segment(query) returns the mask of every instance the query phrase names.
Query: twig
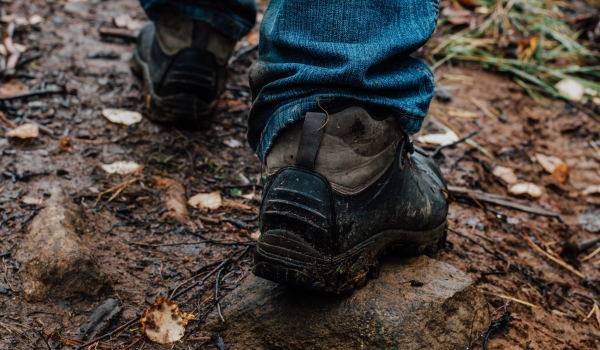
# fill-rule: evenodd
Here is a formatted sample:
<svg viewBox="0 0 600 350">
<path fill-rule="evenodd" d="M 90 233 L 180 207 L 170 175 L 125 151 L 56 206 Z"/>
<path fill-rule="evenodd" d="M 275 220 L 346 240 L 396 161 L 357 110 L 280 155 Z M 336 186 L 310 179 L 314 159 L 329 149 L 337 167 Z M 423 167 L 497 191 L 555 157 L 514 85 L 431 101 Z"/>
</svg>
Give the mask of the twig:
<svg viewBox="0 0 600 350">
<path fill-rule="evenodd" d="M 492 293 L 484 290 L 480 290 L 485 294 L 486 294 L 498 297 L 504 299 L 512 301 L 534 308 L 540 308 L 537 305 L 526 302 L 522 300 L 518 299 L 503 295 Z"/>
<path fill-rule="evenodd" d="M 5 113 L 0 112 L 0 118 L 8 124 L 13 129 L 18 127 L 18 125 L 17 125 L 13 122 L 7 118 L 6 117 L 4 114 Z"/>
<path fill-rule="evenodd" d="M 111 336 L 116 333 L 138 322 L 139 322 L 139 316 L 136 316 L 134 319 L 121 326 L 109 333 L 102 336 L 96 338 L 82 345 L 75 347 L 75 350 L 83 349 L 86 347 L 106 338 Z"/>
<path fill-rule="evenodd" d="M 432 158 L 435 158 L 441 150 L 455 145 L 461 143 L 465 141 L 471 137 L 479 133 L 479 131 L 474 131 L 472 132 L 466 136 L 456 141 L 449 144 L 440 146 L 435 149 L 435 150 L 431 155 Z"/>
<path fill-rule="evenodd" d="M 220 317 L 222 322 L 225 322 L 220 309 L 220 303 L 218 298 L 219 294 L 219 281 L 221 273 L 223 269 L 222 267 L 218 272 L 217 274 L 215 286 L 215 300 L 217 303 L 217 305 L 218 313 Z"/>
<path fill-rule="evenodd" d="M 28 93 L 18 94 L 10 96 L 0 97 L 0 101 L 6 101 L 24 98 L 35 96 L 51 94 L 62 93 L 64 92 L 64 90 L 50 89 L 46 89 L 42 90 L 38 90 L 29 92 Z"/>
<path fill-rule="evenodd" d="M 586 276 L 568 264 L 563 261 L 558 259 L 552 255 L 548 253 L 542 249 L 531 240 L 527 235 L 523 234 L 520 235 L 527 241 L 529 245 L 550 259 L 564 268 L 570 271 L 579 277 L 584 279 L 588 278 Z"/>
</svg>

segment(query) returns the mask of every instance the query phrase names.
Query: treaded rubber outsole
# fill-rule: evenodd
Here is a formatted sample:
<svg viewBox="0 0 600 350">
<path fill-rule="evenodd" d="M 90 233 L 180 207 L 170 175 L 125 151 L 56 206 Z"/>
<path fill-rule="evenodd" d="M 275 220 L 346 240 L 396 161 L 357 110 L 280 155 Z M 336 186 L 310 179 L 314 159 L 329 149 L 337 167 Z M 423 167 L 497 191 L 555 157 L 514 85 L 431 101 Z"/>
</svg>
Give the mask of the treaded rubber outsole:
<svg viewBox="0 0 600 350">
<path fill-rule="evenodd" d="M 378 258 L 390 252 L 405 256 L 414 256 L 436 251 L 444 246 L 447 233 L 447 221 L 433 229 L 425 231 L 387 230 L 379 233 L 351 249 L 347 252 L 333 257 L 317 257 L 305 255 L 290 250 L 284 247 L 271 246 L 261 242 L 260 237 L 255 255 L 253 273 L 257 276 L 279 283 L 327 293 L 340 294 L 350 293 L 355 289 L 363 286 L 368 275 L 378 275 Z M 298 254 L 302 255 L 302 262 L 298 258 Z"/>
<path fill-rule="evenodd" d="M 150 72 L 148 64 L 142 60 L 136 48 L 135 47 L 130 64 L 132 72 L 143 79 L 143 90 L 142 94 L 149 119 L 161 123 L 174 124 L 193 128 L 206 129 L 210 128 L 214 120 L 217 101 L 216 100 L 209 104 L 206 104 L 194 96 L 186 94 L 180 94 L 169 96 L 160 96 L 156 94 L 150 77 Z"/>
</svg>

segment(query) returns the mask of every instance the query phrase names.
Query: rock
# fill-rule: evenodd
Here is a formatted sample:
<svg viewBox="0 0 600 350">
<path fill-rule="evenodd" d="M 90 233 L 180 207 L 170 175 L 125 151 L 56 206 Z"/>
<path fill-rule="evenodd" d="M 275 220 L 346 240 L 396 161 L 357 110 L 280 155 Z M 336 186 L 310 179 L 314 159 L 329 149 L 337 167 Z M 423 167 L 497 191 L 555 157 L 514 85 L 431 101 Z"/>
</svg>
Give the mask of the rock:
<svg viewBox="0 0 600 350">
<path fill-rule="evenodd" d="M 449 92 L 447 88 L 440 84 L 435 84 L 434 94 L 438 101 L 443 102 L 451 102 L 452 98 L 452 94 Z"/>
<path fill-rule="evenodd" d="M 468 349 L 470 340 L 474 340 L 487 326 L 487 307 L 485 299 L 468 276 L 448 264 L 423 256 L 402 260 L 396 258 L 383 264 L 378 279 L 368 281 L 364 287 L 347 296 L 325 295 L 296 290 L 253 276 L 248 277 L 220 303 L 225 323 L 216 312 L 208 316 L 205 330 L 220 333 L 229 349 L 334 349 L 339 350 L 362 349 Z"/>
<path fill-rule="evenodd" d="M 106 275 L 102 272 L 96 259 L 78 236 L 82 223 L 78 206 L 69 200 L 58 187 L 54 187 L 45 207 L 30 223 L 24 249 L 19 254 L 18 260 L 22 261 L 24 278 L 24 290 L 29 300 L 40 300 L 47 297 L 66 298 L 79 294 L 96 296 L 108 282 Z"/>
<path fill-rule="evenodd" d="M 10 290 L 10 287 L 6 285 L 2 284 L 0 284 L 0 294 L 8 294 Z"/>
<path fill-rule="evenodd" d="M 578 223 L 583 226 L 582 227 L 582 228 L 591 233 L 596 233 L 600 232 L 600 214 L 596 213 L 587 213 L 589 214 L 585 214 L 578 217 Z"/>
</svg>

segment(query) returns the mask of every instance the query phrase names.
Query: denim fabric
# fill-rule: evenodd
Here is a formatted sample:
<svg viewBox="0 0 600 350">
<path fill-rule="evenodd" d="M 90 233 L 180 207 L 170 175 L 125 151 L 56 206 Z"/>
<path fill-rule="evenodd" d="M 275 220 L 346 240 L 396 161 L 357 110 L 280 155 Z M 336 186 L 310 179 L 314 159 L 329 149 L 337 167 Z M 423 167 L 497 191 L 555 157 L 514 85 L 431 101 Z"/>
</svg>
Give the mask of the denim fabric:
<svg viewBox="0 0 600 350">
<path fill-rule="evenodd" d="M 424 62 L 408 56 L 426 42 L 433 33 L 438 17 L 439 0 L 272 0 L 264 17 L 260 30 L 259 58 L 252 66 L 249 74 L 254 100 L 249 116 L 248 141 L 263 161 L 275 137 L 284 126 L 302 118 L 308 112 L 323 109 L 328 110 L 341 100 L 348 99 L 370 105 L 386 107 L 397 117 L 403 129 L 411 135 L 418 131 L 428 110 L 434 89 L 434 79 L 431 71 Z"/>
<path fill-rule="evenodd" d="M 140 0 L 141 5 L 150 19 L 155 20 L 160 16 L 162 7 L 168 4 L 175 7 L 183 13 L 194 19 L 207 22 L 225 34 L 237 40 L 239 40 L 249 32 L 254 25 L 256 20 L 256 4 L 254 0 L 221 0 L 217 1 L 197 0 Z"/>
</svg>

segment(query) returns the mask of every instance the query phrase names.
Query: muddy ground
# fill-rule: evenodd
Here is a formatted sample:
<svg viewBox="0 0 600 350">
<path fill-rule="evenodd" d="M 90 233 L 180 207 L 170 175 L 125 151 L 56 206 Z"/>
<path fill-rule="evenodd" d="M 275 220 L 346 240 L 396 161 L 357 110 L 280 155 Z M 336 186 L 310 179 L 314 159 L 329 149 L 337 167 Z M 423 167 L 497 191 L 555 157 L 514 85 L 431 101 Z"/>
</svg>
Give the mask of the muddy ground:
<svg viewBox="0 0 600 350">
<path fill-rule="evenodd" d="M 3 82 L 17 77 L 32 90 L 58 86 L 62 92 L 0 102 L 0 108 L 11 121 L 20 125 L 26 117 L 52 130 L 26 142 L 0 138 L 2 177 L 0 181 L 0 253 L 3 259 L 0 284 L 10 287 L 0 298 L 0 322 L 11 327 L 0 327 L 0 349 L 46 348 L 43 338 L 58 331 L 62 341 L 71 344 L 98 304 L 108 298 L 118 298 L 123 309 L 105 332 L 137 317 L 158 295 L 169 296 L 183 283 L 188 287 L 197 270 L 250 246 L 241 258 L 222 271 L 220 293 L 225 294 L 250 273 L 252 236 L 256 231 L 260 202 L 247 194 L 260 194 L 260 187 L 240 186 L 240 172 L 254 185 L 261 177 L 261 164 L 246 143 L 246 119 L 251 101 L 246 73 L 257 52 L 244 50 L 257 42 L 257 28 L 235 48 L 238 55 L 230 69 L 227 89 L 222 96 L 214 129 L 207 131 L 193 131 L 155 124 L 147 120 L 129 127 L 113 124 L 100 115 L 108 107 L 144 111 L 144 102 L 140 97 L 141 82 L 128 69 L 133 46 L 129 38 L 101 37 L 98 28 L 114 28 L 113 18 L 126 13 L 136 20 L 146 19 L 136 0 L 73 2 L 17 1 L 0 5 L 1 11 L 26 18 L 38 13 L 44 20 L 41 24 L 17 26 L 13 41 L 28 46 L 23 58 L 41 56 L 21 65 L 12 76 L 3 76 Z M 580 293 L 597 298 L 600 275 L 594 258 L 582 263 L 578 260 L 592 251 L 559 255 L 588 278 L 582 279 L 533 249 L 520 234 L 525 233 L 540 246 L 544 241 L 553 251 L 560 252 L 566 242 L 596 237 L 578 223 L 579 216 L 597 212 L 600 199 L 577 194 L 590 185 L 600 184 L 600 155 L 589 142 L 599 140 L 598 122 L 561 100 L 542 107 L 506 75 L 485 71 L 478 65 L 453 64 L 436 69 L 436 80 L 449 87 L 454 99 L 445 105 L 479 114 L 476 119 L 447 118 L 449 124 L 463 136 L 475 130 L 481 132 L 472 138 L 494 154 L 500 164 L 516 169 L 518 179 L 541 185 L 544 193 L 540 199 L 524 199 L 528 204 L 560 212 L 560 218 L 541 216 L 490 204 L 503 220 L 488 219 L 475 226 L 488 215 L 472 201 L 457 201 L 450 206 L 449 226 L 472 240 L 450 233 L 445 249 L 431 256 L 467 272 L 486 293 L 490 312 L 496 320 L 507 309 L 514 316 L 506 327 L 491 333 L 487 349 L 598 349 L 600 342 L 598 323 L 593 317 L 586 320 L 576 312 L 576 306 L 588 315 L 594 304 Z M 18 202 L 26 197 L 46 200 L 51 188 L 57 184 L 84 212 L 85 229 L 81 237 L 112 282 L 98 297 L 75 297 L 68 299 L 28 300 L 23 290 L 23 279 L 17 257 L 27 234 L 27 223 L 45 206 Z M 439 164 L 449 184 L 507 196 L 506 184 L 491 175 L 492 161 L 463 143 L 445 150 Z M 156 176 L 175 180 L 183 186 L 187 199 L 196 194 L 219 190 L 232 206 L 202 211 L 189 207 L 190 219 L 183 223 L 172 222 L 164 203 L 165 195 L 152 179 Z M 191 349 L 216 348 L 214 338 L 207 341 L 201 327 L 184 342 L 161 346 L 140 338 L 139 326 L 133 326 L 114 338 L 115 349 Z M 115 191 L 99 195 L 132 177 L 109 175 L 98 166 L 122 160 L 133 161 L 144 166 L 138 178 L 110 201 Z M 537 152 L 562 158 L 571 167 L 568 183 L 557 182 L 531 159 Z M 214 278 L 177 299 L 183 312 L 190 312 L 216 292 Z M 473 97 L 500 111 L 507 120 L 491 119 L 464 96 Z M 498 255 L 545 285 L 545 289 L 492 254 Z M 442 129 L 426 122 L 421 134 L 439 133 Z M 210 300 L 200 307 L 200 317 L 215 305 Z M 533 307 L 498 296 L 507 296 L 538 306 Z M 48 340 L 50 348 L 71 347 Z M 0 123 L 1 134 L 11 130 L 5 123 Z M 96 347 L 110 349 L 109 341 Z M 416 143 L 433 151 L 432 146 Z"/>
</svg>

